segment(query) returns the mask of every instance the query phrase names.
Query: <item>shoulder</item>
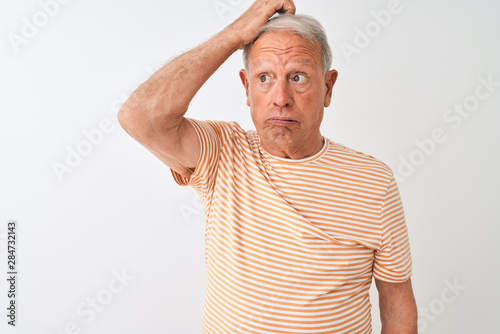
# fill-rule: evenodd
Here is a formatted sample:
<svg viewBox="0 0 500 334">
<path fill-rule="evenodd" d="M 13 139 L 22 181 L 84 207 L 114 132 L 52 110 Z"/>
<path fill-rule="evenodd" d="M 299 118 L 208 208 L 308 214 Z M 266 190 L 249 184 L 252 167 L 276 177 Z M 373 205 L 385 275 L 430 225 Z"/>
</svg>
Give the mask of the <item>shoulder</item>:
<svg viewBox="0 0 500 334">
<path fill-rule="evenodd" d="M 223 142 L 231 142 L 240 141 L 252 142 L 256 140 L 257 136 L 256 131 L 250 130 L 245 130 L 235 121 L 204 120 L 199 120 L 190 118 L 186 118 L 193 126 L 200 137 L 216 137 Z"/>
<path fill-rule="evenodd" d="M 393 176 L 393 171 L 387 164 L 369 154 L 355 150 L 340 143 L 337 143 L 327 138 L 329 144 L 329 148 L 327 153 L 324 158 L 330 160 L 331 163 L 342 166 L 353 171 L 363 172 L 373 176 L 386 179 L 389 181 Z"/>
<path fill-rule="evenodd" d="M 232 122 L 213 120 L 201 120 L 190 118 L 186 118 L 196 131 L 199 137 L 218 137 L 221 139 L 227 139 L 232 137 L 232 133 L 235 132 L 243 131 L 236 122 Z"/>
</svg>

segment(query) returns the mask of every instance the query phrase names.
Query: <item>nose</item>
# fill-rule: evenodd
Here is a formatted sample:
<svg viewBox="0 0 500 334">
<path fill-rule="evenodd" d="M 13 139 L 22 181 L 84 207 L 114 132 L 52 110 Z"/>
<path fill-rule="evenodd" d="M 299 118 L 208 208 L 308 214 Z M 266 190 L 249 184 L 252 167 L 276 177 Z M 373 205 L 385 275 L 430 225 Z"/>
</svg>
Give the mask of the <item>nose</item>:
<svg viewBox="0 0 500 334">
<path fill-rule="evenodd" d="M 279 80 L 274 84 L 273 104 L 280 108 L 291 107 L 293 104 L 292 88 L 288 82 L 285 78 L 284 80 Z"/>
</svg>

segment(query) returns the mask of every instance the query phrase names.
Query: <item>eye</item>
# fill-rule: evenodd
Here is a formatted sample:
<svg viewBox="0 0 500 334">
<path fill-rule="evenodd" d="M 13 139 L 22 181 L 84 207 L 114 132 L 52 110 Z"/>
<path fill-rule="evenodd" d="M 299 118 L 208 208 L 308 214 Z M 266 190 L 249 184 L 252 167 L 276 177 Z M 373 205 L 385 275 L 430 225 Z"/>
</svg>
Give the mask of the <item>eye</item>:
<svg viewBox="0 0 500 334">
<path fill-rule="evenodd" d="M 265 74 L 261 74 L 259 77 L 259 78 L 261 82 L 262 83 L 266 83 L 270 81 L 270 77 L 269 76 Z"/>
<path fill-rule="evenodd" d="M 295 74 L 292 78 L 293 82 L 298 83 L 304 82 L 306 79 L 306 77 L 302 74 Z"/>
</svg>

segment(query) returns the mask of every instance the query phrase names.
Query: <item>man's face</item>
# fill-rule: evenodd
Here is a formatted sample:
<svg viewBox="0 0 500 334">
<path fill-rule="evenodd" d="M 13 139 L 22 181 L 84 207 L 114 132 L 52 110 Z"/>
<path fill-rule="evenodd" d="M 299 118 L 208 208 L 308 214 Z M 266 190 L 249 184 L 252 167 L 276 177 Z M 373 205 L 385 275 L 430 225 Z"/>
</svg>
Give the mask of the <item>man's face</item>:
<svg viewBox="0 0 500 334">
<path fill-rule="evenodd" d="M 248 73 L 240 70 L 240 77 L 246 89 L 247 97 L 247 103 L 250 107 L 252 119 L 261 139 L 261 143 L 268 153 L 282 155 L 278 152 L 285 152 L 284 156 L 292 156 L 299 152 L 305 152 L 316 149 L 321 138 L 320 129 L 324 108 L 330 104 L 332 88 L 338 73 L 333 70 L 324 75 L 322 65 L 322 50 L 318 43 L 309 41 L 290 31 L 266 32 L 259 38 L 252 47 L 248 56 Z"/>
</svg>

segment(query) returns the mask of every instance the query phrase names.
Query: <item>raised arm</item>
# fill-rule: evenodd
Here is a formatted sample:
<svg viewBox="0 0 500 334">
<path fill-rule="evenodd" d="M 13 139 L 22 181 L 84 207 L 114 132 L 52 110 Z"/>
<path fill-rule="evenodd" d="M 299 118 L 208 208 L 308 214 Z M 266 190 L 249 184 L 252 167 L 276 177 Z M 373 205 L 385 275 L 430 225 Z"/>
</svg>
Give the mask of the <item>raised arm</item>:
<svg viewBox="0 0 500 334">
<path fill-rule="evenodd" d="M 252 41 L 256 36 L 259 28 L 265 24 L 269 18 L 277 12 L 295 13 L 295 7 L 292 0 L 257 0 L 238 20 L 208 41 L 169 62 L 159 70 L 136 90 L 122 106 L 118 115 L 118 119 L 122 127 L 134 138 L 159 158 L 164 163 L 183 176 L 188 177 L 192 174 L 196 165 L 200 152 L 199 142 L 195 130 L 184 117 L 191 101 L 200 88 L 209 78 L 228 58 L 234 52 Z"/>
</svg>

